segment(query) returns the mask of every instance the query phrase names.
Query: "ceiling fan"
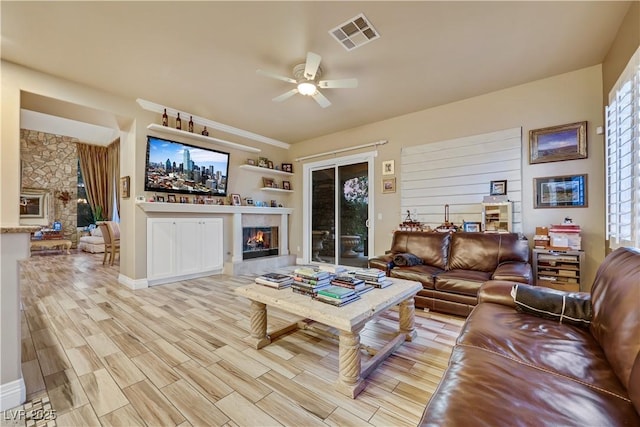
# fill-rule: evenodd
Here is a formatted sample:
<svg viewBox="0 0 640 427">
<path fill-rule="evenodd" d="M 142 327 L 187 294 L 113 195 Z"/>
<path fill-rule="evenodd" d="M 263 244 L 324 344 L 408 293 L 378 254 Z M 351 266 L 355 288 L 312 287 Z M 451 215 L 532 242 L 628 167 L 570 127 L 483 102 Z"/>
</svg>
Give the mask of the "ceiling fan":
<svg viewBox="0 0 640 427">
<path fill-rule="evenodd" d="M 293 69 L 293 78 L 283 76 L 263 70 L 257 70 L 258 74 L 295 84 L 296 88 L 290 90 L 272 99 L 274 102 L 280 102 L 285 100 L 298 93 L 306 96 L 310 96 L 324 109 L 332 104 L 319 90 L 320 88 L 324 89 L 341 88 L 355 88 L 359 85 L 356 78 L 333 80 L 319 80 L 322 74 L 322 69 L 320 66 L 321 56 L 312 52 L 308 52 L 305 64 L 297 64 Z"/>
</svg>

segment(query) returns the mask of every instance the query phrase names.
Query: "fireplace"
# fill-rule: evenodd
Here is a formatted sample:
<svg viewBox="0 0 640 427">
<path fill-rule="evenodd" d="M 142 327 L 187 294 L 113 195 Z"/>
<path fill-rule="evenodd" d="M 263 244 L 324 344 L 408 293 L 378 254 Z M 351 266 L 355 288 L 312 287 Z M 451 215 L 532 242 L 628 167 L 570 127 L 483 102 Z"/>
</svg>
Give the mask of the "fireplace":
<svg viewBox="0 0 640 427">
<path fill-rule="evenodd" d="M 277 255 L 279 254 L 278 231 L 278 227 L 243 227 L 243 241 L 242 256 L 243 260 L 251 259 L 269 256 Z"/>
</svg>

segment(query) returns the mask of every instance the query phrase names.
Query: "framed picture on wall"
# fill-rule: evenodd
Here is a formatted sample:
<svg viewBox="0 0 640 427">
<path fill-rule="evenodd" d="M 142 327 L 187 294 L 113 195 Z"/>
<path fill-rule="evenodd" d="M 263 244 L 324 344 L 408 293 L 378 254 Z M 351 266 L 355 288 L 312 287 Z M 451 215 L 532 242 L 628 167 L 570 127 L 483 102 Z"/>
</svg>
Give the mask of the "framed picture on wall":
<svg viewBox="0 0 640 427">
<path fill-rule="evenodd" d="M 507 180 L 497 180 L 495 181 L 491 181 L 490 184 L 490 195 L 506 195 L 507 193 Z"/>
<path fill-rule="evenodd" d="M 130 197 L 130 176 L 120 177 L 121 189 L 121 196 L 124 200 L 125 199 Z"/>
<path fill-rule="evenodd" d="M 386 161 L 382 161 L 382 175 L 393 175 L 395 172 L 394 168 L 395 170 L 394 160 L 390 160 Z"/>
<path fill-rule="evenodd" d="M 533 130 L 529 131 L 530 159 L 530 164 L 580 159 L 587 158 L 587 139 L 586 135 L 587 125 L 587 121 L 574 123 Z"/>
<path fill-rule="evenodd" d="M 587 174 L 580 175 L 554 176 L 548 177 L 534 178 L 534 208 L 578 207 L 587 207 Z"/>
<path fill-rule="evenodd" d="M 382 180 L 382 193 L 395 193 L 396 191 L 396 178 L 386 178 Z"/>
</svg>

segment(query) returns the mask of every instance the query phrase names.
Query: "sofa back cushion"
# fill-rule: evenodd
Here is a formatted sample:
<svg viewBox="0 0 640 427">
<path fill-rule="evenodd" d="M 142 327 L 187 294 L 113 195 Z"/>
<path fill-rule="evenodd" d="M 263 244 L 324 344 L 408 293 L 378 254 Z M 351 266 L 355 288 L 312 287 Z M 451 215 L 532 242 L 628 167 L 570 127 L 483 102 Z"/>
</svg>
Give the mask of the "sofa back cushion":
<svg viewBox="0 0 640 427">
<path fill-rule="evenodd" d="M 444 270 L 447 264 L 450 237 L 450 233 L 424 232 L 395 231 L 390 252 L 395 254 L 400 253 L 410 253 L 417 256 L 422 259 L 424 264 L 430 265 L 438 268 Z"/>
<path fill-rule="evenodd" d="M 518 234 L 514 233 L 461 233 L 452 233 L 451 247 L 449 255 L 449 270 L 457 269 L 472 270 L 488 272 L 493 272 L 499 264 L 507 261 L 528 262 L 529 256 L 529 248 L 527 240 L 520 240 Z"/>
<path fill-rule="evenodd" d="M 640 251 L 632 248 L 619 248 L 607 256 L 598 269 L 591 291 L 591 300 L 593 308 L 593 317 L 591 325 L 591 332 L 602 348 L 608 360 L 619 379 L 627 389 L 636 409 L 640 413 L 640 377 L 640 339 Z"/>
</svg>

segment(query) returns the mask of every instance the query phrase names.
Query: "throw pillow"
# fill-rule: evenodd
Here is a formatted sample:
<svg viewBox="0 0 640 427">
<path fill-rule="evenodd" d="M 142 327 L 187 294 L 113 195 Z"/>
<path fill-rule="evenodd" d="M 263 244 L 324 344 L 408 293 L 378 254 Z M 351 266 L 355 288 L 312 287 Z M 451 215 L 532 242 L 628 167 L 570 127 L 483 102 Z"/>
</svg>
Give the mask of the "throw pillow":
<svg viewBox="0 0 640 427">
<path fill-rule="evenodd" d="M 544 318 L 556 320 L 560 323 L 566 323 L 578 326 L 588 327 L 592 318 L 592 307 L 590 299 L 585 299 L 572 294 L 547 288 L 538 288 L 530 286 L 520 286 L 515 284 L 512 289 L 511 294 L 516 305 L 516 310 L 520 312 L 531 314 Z"/>
<path fill-rule="evenodd" d="M 423 264 L 422 259 L 417 256 L 410 253 L 401 253 L 394 255 L 393 261 L 396 266 L 413 266 Z"/>
</svg>

